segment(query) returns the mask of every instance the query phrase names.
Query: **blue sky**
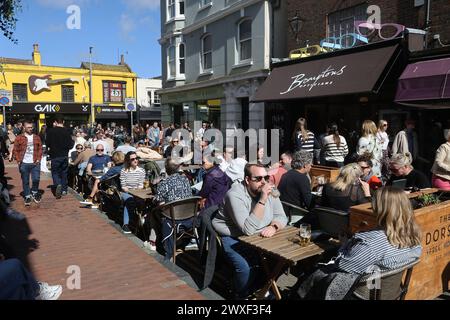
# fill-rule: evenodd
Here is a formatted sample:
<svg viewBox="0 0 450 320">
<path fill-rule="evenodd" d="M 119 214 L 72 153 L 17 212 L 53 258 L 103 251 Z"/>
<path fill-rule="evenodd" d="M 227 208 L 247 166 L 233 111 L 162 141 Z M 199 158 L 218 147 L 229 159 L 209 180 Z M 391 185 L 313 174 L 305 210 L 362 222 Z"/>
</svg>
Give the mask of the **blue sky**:
<svg viewBox="0 0 450 320">
<path fill-rule="evenodd" d="M 0 35 L 0 56 L 12 58 L 30 59 L 34 43 L 38 43 L 44 65 L 51 65 L 73 67 L 78 67 L 82 61 L 89 61 L 89 47 L 93 46 L 92 62 L 116 65 L 119 61 L 118 54 L 124 54 L 125 60 L 139 77 L 153 77 L 161 75 L 160 44 L 156 41 L 160 36 L 160 15 L 159 6 L 160 0 L 22 0 L 23 6 L 22 11 L 17 14 L 18 19 L 15 36 L 19 40 L 17 45 Z M 80 29 L 67 29 L 66 22 L 71 14 L 65 11 L 72 4 L 79 6 L 81 17 Z"/>
</svg>

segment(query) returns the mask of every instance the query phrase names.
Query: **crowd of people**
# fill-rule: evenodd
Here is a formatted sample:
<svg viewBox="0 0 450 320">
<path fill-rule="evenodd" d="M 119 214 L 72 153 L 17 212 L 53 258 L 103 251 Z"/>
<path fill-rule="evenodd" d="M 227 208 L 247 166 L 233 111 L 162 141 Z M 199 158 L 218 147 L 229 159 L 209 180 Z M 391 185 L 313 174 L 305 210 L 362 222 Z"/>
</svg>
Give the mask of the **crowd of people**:
<svg viewBox="0 0 450 320">
<path fill-rule="evenodd" d="M 182 165 L 196 160 L 191 153 L 180 153 L 176 145 L 187 146 L 182 135 L 174 133 L 178 126 L 172 124 L 164 131 L 157 122 L 145 126 L 135 125 L 130 136 L 123 127 L 76 127 L 68 131 L 62 118 L 56 118 L 51 129 L 33 133 L 33 123 L 24 120 L 19 133 L 13 130 L 7 150 L 10 160 L 16 159 L 21 173 L 25 206 L 40 202 L 39 181 L 41 162 L 47 154 L 50 158 L 55 198 L 67 195 L 69 174 L 88 177 L 91 181 L 90 190 L 82 204 L 94 206 L 100 183 L 116 177 L 120 183 L 120 193 L 123 204 L 122 229 L 124 233 L 131 233 L 129 222 L 136 209 L 136 202 L 129 190 L 143 188 L 150 174 L 142 162 L 152 163 L 164 159 L 163 174 L 148 182 L 154 191 L 154 206 L 188 198 L 197 195 L 201 197 L 199 215 L 210 207 L 218 208 L 212 217 L 212 224 L 221 240 L 225 256 L 232 267 L 235 298 L 245 299 L 260 286 L 257 255 L 237 238 L 258 233 L 263 237 L 272 237 L 288 224 L 281 200 L 309 210 L 316 206 L 310 171 L 313 163 L 341 169 L 337 179 L 331 182 L 325 181 L 320 200 L 320 205 L 348 212 L 350 206 L 371 201 L 380 227 L 375 231 L 356 234 L 344 244 L 335 260 L 333 272 L 363 273 L 368 265 L 377 262 L 388 270 L 421 255 L 420 234 L 414 221 L 412 209 L 405 192 L 434 186 L 444 190 L 450 190 L 450 132 L 446 137 L 447 141 L 438 148 L 432 171 L 432 179 L 413 167 L 418 148 L 413 120 L 407 120 L 405 129 L 399 132 L 391 144 L 387 131 L 388 121 L 380 120 L 378 126 L 370 119 L 363 122 L 360 137 L 355 150 L 351 150 L 336 124 L 330 124 L 326 133 L 319 136 L 308 130 L 306 118 L 299 118 L 292 136 L 294 150 L 285 150 L 277 163 L 267 163 L 263 146 L 257 148 L 257 163 L 249 163 L 247 152 L 227 146 L 223 149 L 216 148 L 214 142 L 205 138 L 209 125 L 203 122 L 201 129 L 193 133 L 186 122 L 183 127 L 202 150 L 201 168 L 183 170 Z M 149 240 L 151 250 L 161 249 L 168 260 L 172 255 L 171 221 L 151 214 L 148 223 L 151 230 Z M 319 276 L 312 275 L 298 293 L 306 297 Z M 191 227 L 196 220 L 183 221 L 185 228 Z M 305 221 L 314 221 L 314 217 L 305 216 Z M 370 250 L 378 253 L 367 257 Z M 30 174 L 33 185 L 29 186 Z"/>
</svg>

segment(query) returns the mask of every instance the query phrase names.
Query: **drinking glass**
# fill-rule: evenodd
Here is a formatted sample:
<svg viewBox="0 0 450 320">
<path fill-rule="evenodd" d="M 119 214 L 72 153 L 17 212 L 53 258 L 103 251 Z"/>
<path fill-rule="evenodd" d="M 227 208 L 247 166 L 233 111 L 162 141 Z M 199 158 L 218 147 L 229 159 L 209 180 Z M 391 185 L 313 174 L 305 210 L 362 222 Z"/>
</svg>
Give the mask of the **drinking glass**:
<svg viewBox="0 0 450 320">
<path fill-rule="evenodd" d="M 310 241 L 311 235 L 311 225 L 309 224 L 300 224 L 299 232 L 300 242 L 301 245 L 304 246 L 308 245 Z"/>
</svg>

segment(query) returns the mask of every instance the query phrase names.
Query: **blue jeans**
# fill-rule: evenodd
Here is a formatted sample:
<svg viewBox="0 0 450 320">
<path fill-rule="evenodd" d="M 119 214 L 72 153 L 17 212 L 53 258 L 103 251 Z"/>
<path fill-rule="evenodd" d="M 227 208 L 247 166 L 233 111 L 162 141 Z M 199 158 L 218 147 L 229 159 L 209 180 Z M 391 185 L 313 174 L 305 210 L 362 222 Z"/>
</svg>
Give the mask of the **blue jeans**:
<svg viewBox="0 0 450 320">
<path fill-rule="evenodd" d="M 33 194 L 39 193 L 38 192 L 39 185 L 40 179 L 40 163 L 36 164 L 26 163 L 21 163 L 19 169 L 21 176 L 23 187 L 23 191 L 25 199 L 31 195 L 30 190 L 30 175 L 31 173 L 32 184 L 32 188 L 31 190 Z"/>
<path fill-rule="evenodd" d="M 254 250 L 232 237 L 228 236 L 221 236 L 223 248 L 226 257 L 234 268 L 234 280 L 233 278 L 234 285 L 235 297 L 238 299 L 245 299 L 251 292 L 251 288 L 256 278 L 258 270 L 257 270 L 259 259 L 258 261 L 258 256 Z"/>
<path fill-rule="evenodd" d="M 124 200 L 123 219 L 123 223 L 124 225 L 128 225 L 129 223 L 129 212 L 133 212 L 135 208 L 135 204 L 133 196 L 127 193 L 122 192 L 121 195 L 123 202 Z"/>
<path fill-rule="evenodd" d="M 54 187 L 55 186 L 61 185 L 62 187 L 62 191 L 67 191 L 68 186 L 68 178 L 67 180 L 68 172 L 68 157 L 57 157 L 59 158 L 55 158 L 51 159 L 51 169 Z"/>
<path fill-rule="evenodd" d="M 8 259 L 4 261 L 0 261 L 0 300 L 34 300 L 39 293 L 39 285 L 32 275 L 18 259 Z"/>
</svg>

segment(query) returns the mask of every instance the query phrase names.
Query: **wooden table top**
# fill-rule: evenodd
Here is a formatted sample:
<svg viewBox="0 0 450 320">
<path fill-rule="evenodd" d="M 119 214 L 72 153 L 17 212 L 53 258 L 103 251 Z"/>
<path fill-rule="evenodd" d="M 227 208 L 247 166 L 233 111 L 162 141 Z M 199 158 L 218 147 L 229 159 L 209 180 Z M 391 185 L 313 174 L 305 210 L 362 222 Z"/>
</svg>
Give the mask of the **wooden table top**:
<svg viewBox="0 0 450 320">
<path fill-rule="evenodd" d="M 287 226 L 276 233 L 273 237 L 267 238 L 260 236 L 258 233 L 250 236 L 243 236 L 239 237 L 239 240 L 264 252 L 283 259 L 292 265 L 296 264 L 299 261 L 313 256 L 322 254 L 327 249 L 331 248 L 333 245 L 329 243 L 316 243 L 310 242 L 307 246 L 302 246 L 292 240 L 299 239 L 298 233 L 299 229 L 292 226 Z"/>
<path fill-rule="evenodd" d="M 147 189 L 133 189 L 128 191 L 128 193 L 134 196 L 144 200 L 151 199 L 155 196 L 152 194 L 152 190 L 149 188 Z"/>
<path fill-rule="evenodd" d="M 180 166 L 180 169 L 184 171 L 187 170 L 196 170 L 201 168 L 203 166 L 196 164 L 192 164 L 188 165 L 184 165 Z"/>
</svg>

